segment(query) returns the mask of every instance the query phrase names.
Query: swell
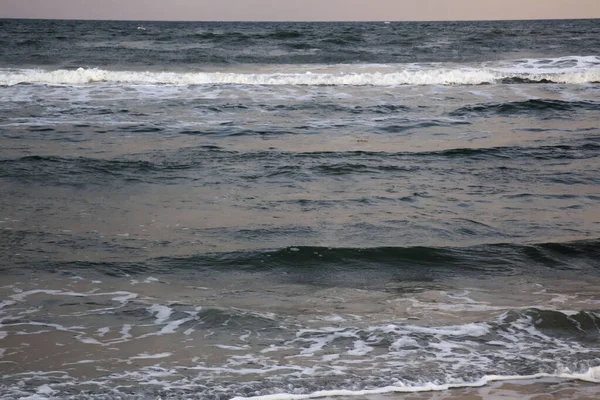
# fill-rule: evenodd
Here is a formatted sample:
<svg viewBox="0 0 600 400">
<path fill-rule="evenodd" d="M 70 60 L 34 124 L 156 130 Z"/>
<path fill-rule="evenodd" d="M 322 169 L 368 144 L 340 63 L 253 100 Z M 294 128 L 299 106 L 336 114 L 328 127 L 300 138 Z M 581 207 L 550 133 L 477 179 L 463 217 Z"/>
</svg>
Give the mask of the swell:
<svg viewBox="0 0 600 400">
<path fill-rule="evenodd" d="M 6 160 L 0 161 L 0 178 L 11 178 L 23 182 L 44 182 L 48 184 L 81 186 L 99 184 L 106 184 L 108 180 L 118 178 L 126 182 L 142 181 L 150 173 L 154 173 L 186 168 L 185 164 L 167 165 L 162 166 L 146 161 L 103 160 L 84 157 L 74 158 L 67 158 L 51 156 L 27 156 L 16 160 Z M 172 182 L 173 176 L 165 176 L 164 183 Z M 159 175 L 154 179 L 163 180 Z"/>
<path fill-rule="evenodd" d="M 600 238 L 559 243 L 541 243 L 524 245 L 509 243 L 490 244 L 467 247 L 439 247 L 423 246 L 401 247 L 339 248 L 312 246 L 289 247 L 280 249 L 199 254 L 187 257 L 159 257 L 140 262 L 71 262 L 45 261 L 39 264 L 34 262 L 27 264 L 33 269 L 69 271 L 87 269 L 113 276 L 124 276 L 149 273 L 180 274 L 184 271 L 195 273 L 267 273 L 281 280 L 314 285 L 364 287 L 388 287 L 392 283 L 433 285 L 451 277 L 464 276 L 486 277 L 568 272 L 595 275 L 600 274 Z"/>
<path fill-rule="evenodd" d="M 552 114 L 564 112 L 587 111 L 600 111 L 600 102 L 594 101 L 571 101 L 540 99 L 528 99 L 530 100 L 500 103 L 489 103 L 465 106 L 458 109 L 449 114 L 455 116 L 486 115 L 498 115 L 502 116 L 519 115 L 546 114 Z"/>
<path fill-rule="evenodd" d="M 510 159 L 515 166 L 530 161 L 571 161 L 597 158 L 600 145 L 591 137 L 573 144 L 533 147 L 458 148 L 438 151 L 416 152 L 367 152 L 361 151 L 339 152 L 313 152 L 299 153 L 275 151 L 240 152 L 228 151 L 216 146 L 206 146 L 173 152 L 158 152 L 137 154 L 135 159 L 103 159 L 83 157 L 72 158 L 53 156 L 28 156 L 15 159 L 0 160 L 0 177 L 26 183 L 43 182 L 47 185 L 92 185 L 125 182 L 141 182 L 167 184 L 175 184 L 189 180 L 216 178 L 214 172 L 220 170 L 231 180 L 255 180 L 277 177 L 305 180 L 321 176 L 349 176 L 365 174 L 410 174 L 417 171 L 432 170 L 438 171 L 445 166 L 451 174 L 457 163 L 471 162 L 470 169 L 477 168 L 472 162 L 490 162 Z M 229 168 L 243 166 L 245 171 L 233 175 Z M 491 165 L 481 165 L 481 169 L 489 169 Z M 574 170 L 573 177 L 578 177 Z"/>
<path fill-rule="evenodd" d="M 225 268 L 259 270 L 278 268 L 295 270 L 300 269 L 312 269 L 333 268 L 341 270 L 368 269 L 372 265 L 396 269 L 406 267 L 460 270 L 466 272 L 472 270 L 481 272 L 498 273 L 511 272 L 528 268 L 537 265 L 551 268 L 573 270 L 581 269 L 584 265 L 593 270 L 600 267 L 600 239 L 563 243 L 544 243 L 528 245 L 504 244 L 495 244 L 463 248 L 423 247 L 330 248 L 316 247 L 292 247 L 273 251 L 232 253 L 197 256 L 180 259 L 161 259 L 168 265 L 177 268 L 199 265 L 209 266 L 219 269 Z"/>
<path fill-rule="evenodd" d="M 316 112 L 320 114 L 331 113 L 356 114 L 396 114 L 411 111 L 410 107 L 400 104 L 356 105 L 352 105 L 348 106 L 343 104 L 331 102 L 302 102 L 290 104 L 267 104 L 229 103 L 212 105 L 198 105 L 193 108 L 197 109 L 220 113 L 223 112 L 243 110 L 256 110 L 262 112 L 301 111 L 305 111 Z"/>
</svg>

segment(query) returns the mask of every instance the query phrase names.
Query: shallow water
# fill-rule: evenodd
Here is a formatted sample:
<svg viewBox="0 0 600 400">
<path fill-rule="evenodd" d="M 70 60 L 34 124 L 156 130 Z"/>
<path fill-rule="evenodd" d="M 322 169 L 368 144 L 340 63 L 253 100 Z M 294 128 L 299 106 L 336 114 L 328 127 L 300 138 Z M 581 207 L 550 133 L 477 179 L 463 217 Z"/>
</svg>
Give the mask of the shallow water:
<svg viewBox="0 0 600 400">
<path fill-rule="evenodd" d="M 598 175 L 600 140 L 600 66 L 598 21 L 567 21 L 391 24 L 258 24 L 25 21 L 3 20 L 0 56 L 0 350 L 0 398 L 98 398 L 298 399 L 332 395 L 365 399 L 476 398 L 593 399 L 599 379 L 600 179 Z"/>
</svg>

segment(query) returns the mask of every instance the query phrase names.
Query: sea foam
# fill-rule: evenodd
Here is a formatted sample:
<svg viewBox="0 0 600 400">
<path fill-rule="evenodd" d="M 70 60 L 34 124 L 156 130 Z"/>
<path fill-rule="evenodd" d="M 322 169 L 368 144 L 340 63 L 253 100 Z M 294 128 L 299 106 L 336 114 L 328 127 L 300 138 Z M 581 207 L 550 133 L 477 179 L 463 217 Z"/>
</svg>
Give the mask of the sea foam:
<svg viewBox="0 0 600 400">
<path fill-rule="evenodd" d="M 282 67 L 281 72 L 271 70 L 267 73 L 209 72 L 164 72 L 114 71 L 95 68 L 81 68 L 74 70 L 66 70 L 62 69 L 50 71 L 35 69 L 0 70 L 0 85 L 9 86 L 21 84 L 68 85 L 86 85 L 100 83 L 134 85 L 219 85 L 227 84 L 246 85 L 292 85 L 315 86 L 386 86 L 409 85 L 473 85 L 502 83 L 510 80 L 546 83 L 579 84 L 600 82 L 600 66 L 571 66 L 567 68 L 539 68 L 529 62 L 509 68 L 505 67 L 494 68 L 456 67 L 419 68 L 411 67 L 403 68 L 399 66 L 377 70 L 362 71 L 355 66 L 340 67 L 331 72 L 316 66 L 303 71 L 293 70 L 291 73 L 289 67 Z"/>
<path fill-rule="evenodd" d="M 301 400 L 345 396 L 364 396 L 385 394 L 392 393 L 411 393 L 441 391 L 452 389 L 470 387 L 482 387 L 492 382 L 499 381 L 532 380 L 546 378 L 555 378 L 573 380 L 578 380 L 595 383 L 600 383 L 600 367 L 593 367 L 582 373 L 575 373 L 568 371 L 558 371 L 554 374 L 544 373 L 529 375 L 515 375 L 511 376 L 491 375 L 484 376 L 479 379 L 471 382 L 443 384 L 427 383 L 416 386 L 397 386 L 393 385 L 384 387 L 364 390 L 328 390 L 318 391 L 307 394 L 292 394 L 286 393 L 248 397 L 235 397 L 231 400 Z"/>
</svg>

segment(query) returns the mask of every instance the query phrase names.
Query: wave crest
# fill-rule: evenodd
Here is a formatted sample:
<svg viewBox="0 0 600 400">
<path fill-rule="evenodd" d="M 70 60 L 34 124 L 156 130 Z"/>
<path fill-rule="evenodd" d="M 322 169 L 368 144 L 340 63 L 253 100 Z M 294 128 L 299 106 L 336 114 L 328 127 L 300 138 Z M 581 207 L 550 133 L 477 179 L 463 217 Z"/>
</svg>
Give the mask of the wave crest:
<svg viewBox="0 0 600 400">
<path fill-rule="evenodd" d="M 600 82 L 600 68 L 594 68 L 581 71 L 559 71 L 539 73 L 500 71 L 486 68 L 474 69 L 459 68 L 409 69 L 394 71 L 357 72 L 352 70 L 329 73 L 295 72 L 254 73 L 214 72 L 161 72 L 113 71 L 94 68 L 80 68 L 76 70 L 59 70 L 49 71 L 37 69 L 0 70 L 0 86 L 10 86 L 21 84 L 71 85 L 83 85 L 101 83 L 144 85 L 213 85 L 217 84 L 260 85 L 343 86 L 385 86 L 408 85 L 472 85 L 521 82 L 542 83 L 582 84 Z"/>
</svg>

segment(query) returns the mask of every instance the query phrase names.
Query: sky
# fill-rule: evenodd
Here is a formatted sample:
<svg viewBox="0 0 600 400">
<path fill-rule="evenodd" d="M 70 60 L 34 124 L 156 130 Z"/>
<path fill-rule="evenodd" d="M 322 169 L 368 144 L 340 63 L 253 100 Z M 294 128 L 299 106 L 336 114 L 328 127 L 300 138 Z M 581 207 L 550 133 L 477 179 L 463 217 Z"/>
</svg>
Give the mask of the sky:
<svg viewBox="0 0 600 400">
<path fill-rule="evenodd" d="M 600 0 L 0 0 L 0 18 L 105 19 L 142 20 L 249 21 L 402 21 L 437 20 L 544 19 L 586 18 L 600 18 Z"/>
</svg>

